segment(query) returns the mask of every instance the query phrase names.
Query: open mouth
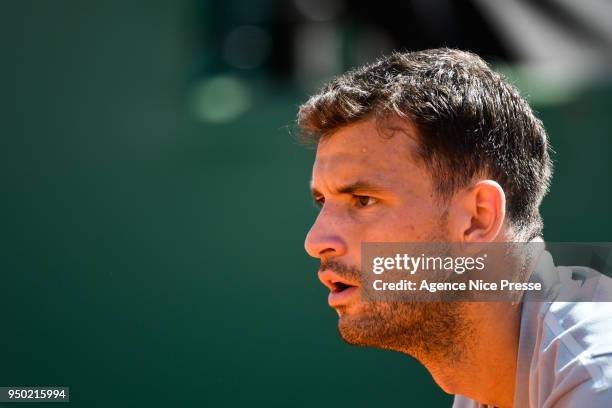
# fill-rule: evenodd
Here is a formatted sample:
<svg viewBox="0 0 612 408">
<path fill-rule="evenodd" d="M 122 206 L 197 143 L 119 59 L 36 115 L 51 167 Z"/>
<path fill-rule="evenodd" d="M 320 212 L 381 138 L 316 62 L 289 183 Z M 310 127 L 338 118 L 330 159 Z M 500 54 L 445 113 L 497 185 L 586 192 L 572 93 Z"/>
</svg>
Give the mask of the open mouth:
<svg viewBox="0 0 612 408">
<path fill-rule="evenodd" d="M 319 271 L 319 278 L 321 281 L 330 291 L 328 298 L 329 305 L 333 307 L 347 304 L 356 300 L 356 298 L 359 294 L 359 290 L 358 286 L 353 284 L 346 279 L 342 277 L 330 270 Z"/>
<path fill-rule="evenodd" d="M 333 281 L 333 280 L 329 283 L 331 284 L 331 288 L 330 289 L 332 293 L 338 293 L 342 292 L 347 289 L 354 287 L 353 285 L 350 285 L 340 281 Z"/>
</svg>

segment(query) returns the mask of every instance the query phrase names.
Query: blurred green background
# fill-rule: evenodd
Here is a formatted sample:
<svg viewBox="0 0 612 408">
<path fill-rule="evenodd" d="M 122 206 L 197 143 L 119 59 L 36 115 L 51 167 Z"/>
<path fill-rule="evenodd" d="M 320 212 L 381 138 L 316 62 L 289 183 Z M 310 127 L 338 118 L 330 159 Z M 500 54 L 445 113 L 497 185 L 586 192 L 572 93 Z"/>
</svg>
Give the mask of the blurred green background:
<svg viewBox="0 0 612 408">
<path fill-rule="evenodd" d="M 486 35 L 494 24 L 452 35 L 443 30 L 408 43 L 420 26 L 410 25 L 402 37 L 402 19 L 419 20 L 419 14 L 372 14 L 368 21 L 363 2 L 339 3 L 322 14 L 309 14 L 307 2 L 121 1 L 89 2 L 3 1 L 0 13 L 2 120 L 0 124 L 2 147 L 2 210 L 0 372 L 0 386 L 70 386 L 72 407 L 150 406 L 296 406 L 450 406 L 452 398 L 438 388 L 424 368 L 407 356 L 386 351 L 348 347 L 337 336 L 335 312 L 326 305 L 327 290 L 316 279 L 317 262 L 305 254 L 302 241 L 316 213 L 307 189 L 314 152 L 297 145 L 292 129 L 297 107 L 324 79 L 389 49 L 439 45 L 464 46 L 485 55 L 516 82 L 530 98 L 548 130 L 555 152 L 555 180 L 543 206 L 547 241 L 611 241 L 612 221 L 609 214 L 612 147 L 611 130 L 612 88 L 607 74 L 594 81 L 562 79 L 552 84 L 526 64 L 512 47 L 504 48 L 503 36 Z M 461 28 L 483 18 L 472 5 L 445 15 Z M 309 64 L 319 52 L 338 56 Z M 597 72 L 610 73 L 606 65 Z"/>
</svg>

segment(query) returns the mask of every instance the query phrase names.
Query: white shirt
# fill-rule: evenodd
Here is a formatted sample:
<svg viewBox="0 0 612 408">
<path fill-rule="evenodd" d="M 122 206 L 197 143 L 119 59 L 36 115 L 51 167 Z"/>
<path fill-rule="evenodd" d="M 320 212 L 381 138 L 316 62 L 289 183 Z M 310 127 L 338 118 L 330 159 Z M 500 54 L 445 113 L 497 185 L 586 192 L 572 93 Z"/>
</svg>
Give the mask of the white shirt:
<svg viewBox="0 0 612 408">
<path fill-rule="evenodd" d="M 577 301 L 532 302 L 526 299 L 522 305 L 514 404 L 514 408 L 612 408 L 612 302 L 612 279 L 585 267 L 555 267 L 550 253 L 544 251 L 538 265 L 538 271 L 549 271 L 542 274 L 548 286 L 554 288 L 568 288 L 568 282 L 582 282 L 573 293 L 557 293 L 556 299 Z M 483 408 L 489 406 L 456 394 L 453 408 Z"/>
</svg>

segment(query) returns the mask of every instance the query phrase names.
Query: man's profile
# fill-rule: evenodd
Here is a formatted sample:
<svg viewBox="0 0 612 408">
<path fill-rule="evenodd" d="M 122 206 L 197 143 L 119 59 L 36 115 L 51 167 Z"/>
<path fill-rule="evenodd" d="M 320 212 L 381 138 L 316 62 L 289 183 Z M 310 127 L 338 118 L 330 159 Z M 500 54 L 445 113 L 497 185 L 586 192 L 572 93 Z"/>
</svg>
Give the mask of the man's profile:
<svg viewBox="0 0 612 408">
<path fill-rule="evenodd" d="M 337 311 L 339 332 L 348 343 L 394 350 L 413 356 L 429 370 L 437 384 L 448 393 L 455 394 L 455 407 L 497 406 L 502 407 L 571 407 L 579 404 L 591 407 L 612 406 L 612 316 L 608 308 L 595 303 L 581 305 L 537 304 L 430 302 L 426 303 L 366 302 L 360 297 L 361 244 L 365 242 L 434 242 L 479 243 L 542 241 L 542 220 L 538 208 L 549 186 L 552 170 L 546 131 L 520 93 L 476 55 L 451 49 L 436 49 L 410 53 L 396 53 L 336 78 L 299 108 L 298 125 L 318 145 L 310 189 L 321 210 L 306 238 L 305 246 L 309 255 L 320 259 L 319 279 L 330 289 L 328 302 Z M 553 262 L 544 255 L 540 262 Z"/>
</svg>

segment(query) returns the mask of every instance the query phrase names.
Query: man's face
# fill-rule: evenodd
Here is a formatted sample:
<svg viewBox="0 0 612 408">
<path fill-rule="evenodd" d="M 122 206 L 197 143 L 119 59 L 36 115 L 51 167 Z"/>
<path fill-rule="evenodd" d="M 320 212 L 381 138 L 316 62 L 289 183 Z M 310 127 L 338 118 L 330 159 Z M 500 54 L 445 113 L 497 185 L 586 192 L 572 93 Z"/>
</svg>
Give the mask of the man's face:
<svg viewBox="0 0 612 408">
<path fill-rule="evenodd" d="M 458 325 L 458 307 L 450 304 L 435 304 L 364 302 L 359 298 L 361 242 L 437 242 L 449 240 L 446 217 L 447 205 L 436 199 L 430 175 L 415 158 L 417 146 L 416 131 L 409 123 L 401 122 L 402 131 L 385 130 L 383 134 L 372 119 L 342 128 L 319 143 L 312 175 L 312 190 L 314 198 L 321 206 L 320 212 L 306 238 L 305 247 L 309 254 L 321 260 L 319 278 L 330 290 L 328 302 L 339 314 L 339 329 L 342 336 L 349 343 L 393 349 L 406 352 L 416 357 L 429 347 L 436 347 L 435 332 L 446 326 L 445 336 L 452 335 L 452 327 Z"/>
</svg>

